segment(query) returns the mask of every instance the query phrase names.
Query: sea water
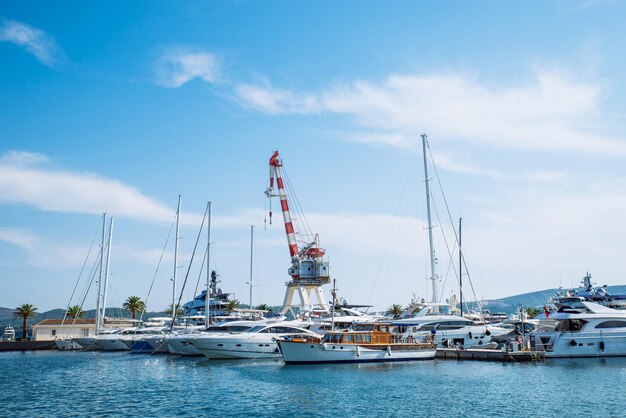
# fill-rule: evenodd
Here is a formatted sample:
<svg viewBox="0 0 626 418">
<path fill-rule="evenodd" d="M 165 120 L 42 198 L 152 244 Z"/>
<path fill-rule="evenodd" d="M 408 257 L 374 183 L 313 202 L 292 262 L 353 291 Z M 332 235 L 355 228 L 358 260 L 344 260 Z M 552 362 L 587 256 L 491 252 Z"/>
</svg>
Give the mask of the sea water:
<svg viewBox="0 0 626 418">
<path fill-rule="evenodd" d="M 399 363 L 286 366 L 280 361 L 217 361 L 197 358 L 105 352 L 51 352 L 0 353 L 0 416 L 23 416 L 32 417 L 55 416 L 269 416 L 273 417 L 290 416 L 430 416 L 447 417 L 470 416 L 626 416 L 626 358 L 547 360 L 543 363 L 495 363 L 442 360 Z"/>
</svg>

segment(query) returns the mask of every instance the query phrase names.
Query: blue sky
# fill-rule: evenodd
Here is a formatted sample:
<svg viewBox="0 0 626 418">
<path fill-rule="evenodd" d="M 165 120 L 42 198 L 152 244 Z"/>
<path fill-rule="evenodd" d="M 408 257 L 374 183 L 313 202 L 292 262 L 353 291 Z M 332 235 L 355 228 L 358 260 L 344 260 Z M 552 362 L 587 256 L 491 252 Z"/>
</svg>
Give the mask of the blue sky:
<svg viewBox="0 0 626 418">
<path fill-rule="evenodd" d="M 247 2 L 70 2 L 0 2 L 0 307 L 31 302 L 43 310 L 66 305 L 103 211 L 116 216 L 112 256 L 111 303 L 119 305 L 129 294 L 146 295 L 173 217 L 178 194 L 183 195 L 180 271 L 184 275 L 207 199 L 214 202 L 212 267 L 220 271 L 223 287 L 247 302 L 249 225 L 256 224 L 255 303 L 281 304 L 290 259 L 279 216 L 273 226 L 263 229 L 269 157 L 278 148 L 309 223 L 327 250 L 340 293 L 351 302 L 373 304 L 380 308 L 428 294 L 425 213 L 419 133 L 427 132 L 453 220 L 464 217 L 464 248 L 477 296 L 487 298 L 577 283 L 588 269 L 599 283 L 625 283 L 621 258 L 626 228 L 621 218 L 626 209 L 625 60 L 622 43 L 625 6 L 621 1 L 561 1 L 524 4 L 511 2 Z M 451 244 L 450 223 L 443 219 L 434 230 L 444 297 L 457 292 L 442 231 Z M 148 308 L 161 310 L 169 303 L 172 247 L 168 251 Z M 434 191 L 441 217 L 446 216 L 440 194 Z M 194 264 L 190 281 L 194 286 L 198 272 Z"/>
</svg>

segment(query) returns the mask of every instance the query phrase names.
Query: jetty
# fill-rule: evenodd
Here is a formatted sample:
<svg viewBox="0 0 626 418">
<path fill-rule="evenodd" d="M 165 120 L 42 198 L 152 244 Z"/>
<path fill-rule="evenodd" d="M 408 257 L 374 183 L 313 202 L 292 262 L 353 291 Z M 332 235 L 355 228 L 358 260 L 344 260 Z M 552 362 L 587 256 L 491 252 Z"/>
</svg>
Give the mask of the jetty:
<svg viewBox="0 0 626 418">
<path fill-rule="evenodd" d="M 545 353 L 542 351 L 506 351 L 491 349 L 484 349 L 472 348 L 468 349 L 446 348 L 438 348 L 436 352 L 436 358 L 444 360 L 459 360 L 480 361 L 503 362 L 538 362 L 545 360 Z"/>
<path fill-rule="evenodd" d="M 56 349 L 55 341 L 0 341 L 0 352 L 15 351 L 21 351 L 44 350 L 51 350 Z"/>
</svg>

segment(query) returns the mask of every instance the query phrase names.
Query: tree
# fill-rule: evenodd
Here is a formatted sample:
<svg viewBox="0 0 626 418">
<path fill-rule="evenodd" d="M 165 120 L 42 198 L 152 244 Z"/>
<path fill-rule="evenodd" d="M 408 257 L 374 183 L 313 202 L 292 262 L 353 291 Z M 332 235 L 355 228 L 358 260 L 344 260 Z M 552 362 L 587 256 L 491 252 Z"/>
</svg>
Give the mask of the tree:
<svg viewBox="0 0 626 418">
<path fill-rule="evenodd" d="M 129 296 L 123 304 L 122 308 L 126 311 L 130 312 L 132 316 L 132 319 L 136 319 L 137 312 L 143 313 L 146 309 L 146 304 L 137 296 Z"/>
<path fill-rule="evenodd" d="M 238 300 L 234 299 L 236 300 L 231 300 L 226 304 L 225 309 L 226 311 L 230 311 L 231 312 L 239 308 L 241 304 Z"/>
<path fill-rule="evenodd" d="M 270 307 L 266 304 L 261 304 L 256 307 L 257 310 L 270 311 L 271 311 Z"/>
<path fill-rule="evenodd" d="M 386 313 L 389 314 L 394 315 L 394 316 L 402 314 L 403 310 L 402 306 L 398 304 L 393 304 L 387 309 Z"/>
<path fill-rule="evenodd" d="M 180 306 L 179 304 L 176 304 L 176 316 L 180 315 L 184 315 L 184 311 Z M 170 304 L 165 310 L 164 313 L 171 316 L 173 313 L 172 306 L 174 305 Z"/>
<path fill-rule="evenodd" d="M 85 316 L 85 313 L 79 305 L 76 305 L 69 307 L 66 313 L 66 315 L 74 319 Z"/>
<path fill-rule="evenodd" d="M 37 308 L 30 304 L 24 304 L 18 307 L 17 307 L 13 314 L 13 319 L 23 319 L 23 334 L 22 339 L 25 340 L 27 339 L 27 324 L 29 318 L 34 317 L 38 315 Z"/>
<path fill-rule="evenodd" d="M 531 307 L 529 306 L 525 308 L 525 313 L 529 316 L 527 317 L 531 319 L 533 318 L 540 314 L 542 311 L 541 309 L 536 307 Z"/>
</svg>

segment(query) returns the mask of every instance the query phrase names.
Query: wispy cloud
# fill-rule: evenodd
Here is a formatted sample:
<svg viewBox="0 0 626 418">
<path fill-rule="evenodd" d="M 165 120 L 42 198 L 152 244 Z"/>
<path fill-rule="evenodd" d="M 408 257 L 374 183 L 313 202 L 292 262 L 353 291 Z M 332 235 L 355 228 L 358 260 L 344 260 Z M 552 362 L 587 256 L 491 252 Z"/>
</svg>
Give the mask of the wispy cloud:
<svg viewBox="0 0 626 418">
<path fill-rule="evenodd" d="M 210 83 L 214 83 L 219 80 L 221 74 L 220 63 L 218 59 L 214 54 L 204 51 L 185 48 L 172 48 L 164 52 L 157 61 L 154 69 L 156 77 L 156 83 L 164 87 L 175 88 L 179 87 L 192 80 L 198 78 Z"/>
<path fill-rule="evenodd" d="M 427 131 L 442 140 L 453 141 L 470 141 L 497 148 L 520 150 L 564 151 L 587 152 L 598 154 L 626 154 L 626 141 L 603 134 L 599 128 L 600 86 L 577 81 L 562 72 L 536 69 L 530 82 L 498 88 L 482 84 L 474 78 L 461 75 L 392 75 L 380 82 L 357 80 L 317 92 L 288 90 L 277 88 L 268 83 L 237 85 L 234 90 L 238 101 L 244 107 L 272 115 L 287 114 L 313 114 L 328 113 L 351 115 L 358 130 L 350 139 L 370 143 L 379 143 L 397 147 L 412 147 L 418 132 Z"/>
<path fill-rule="evenodd" d="M 47 160 L 45 155 L 15 151 L 0 156 L 0 203 L 26 204 L 45 211 L 75 213 L 99 214 L 105 211 L 117 216 L 122 216 L 148 222 L 168 222 L 172 220 L 175 210 L 147 196 L 137 189 L 122 182 L 85 172 L 64 171 L 35 164 Z M 200 218 L 197 214 L 185 214 L 185 223 L 199 224 Z"/>
<path fill-rule="evenodd" d="M 25 48 L 31 54 L 44 64 L 52 67 L 57 65 L 61 51 L 54 38 L 42 30 L 21 22 L 5 20 L 0 23 L 0 41 L 9 42 Z"/>
<path fill-rule="evenodd" d="M 25 249 L 29 250 L 35 248 L 39 241 L 39 238 L 30 232 L 25 230 L 13 228 L 0 228 L 0 240 L 19 247 Z"/>
</svg>

